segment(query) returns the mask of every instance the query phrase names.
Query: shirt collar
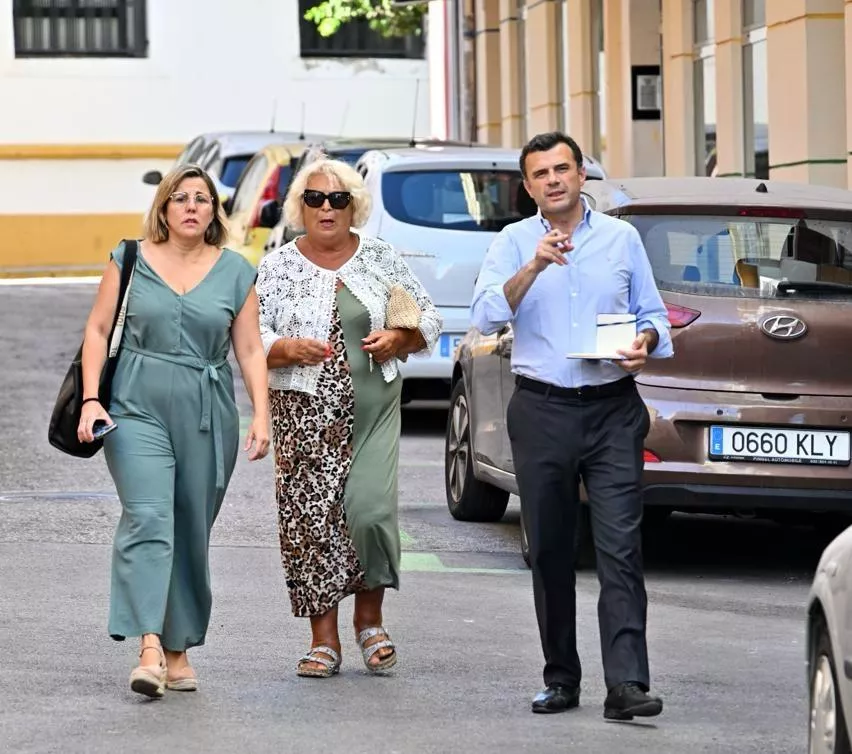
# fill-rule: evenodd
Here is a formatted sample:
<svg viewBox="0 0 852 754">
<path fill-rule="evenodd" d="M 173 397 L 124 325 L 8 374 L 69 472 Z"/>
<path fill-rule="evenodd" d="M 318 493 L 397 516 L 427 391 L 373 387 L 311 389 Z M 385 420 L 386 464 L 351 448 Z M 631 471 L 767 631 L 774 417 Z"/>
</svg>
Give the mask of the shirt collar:
<svg viewBox="0 0 852 754">
<path fill-rule="evenodd" d="M 593 214 L 593 211 L 586 197 L 581 194 L 580 200 L 584 209 L 583 216 L 581 223 L 585 222 L 591 228 L 591 218 Z M 543 217 L 540 208 L 537 211 L 536 216 L 539 223 L 543 223 Z"/>
</svg>

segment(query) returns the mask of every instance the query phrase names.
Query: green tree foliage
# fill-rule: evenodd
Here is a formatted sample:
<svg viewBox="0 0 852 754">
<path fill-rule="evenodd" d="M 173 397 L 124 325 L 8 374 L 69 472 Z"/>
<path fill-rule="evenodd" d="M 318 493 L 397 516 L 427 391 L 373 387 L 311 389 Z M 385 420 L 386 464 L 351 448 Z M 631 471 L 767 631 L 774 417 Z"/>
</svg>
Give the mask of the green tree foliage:
<svg viewBox="0 0 852 754">
<path fill-rule="evenodd" d="M 371 29 L 386 37 L 401 37 L 421 34 L 423 18 L 427 10 L 427 2 L 422 2 L 415 5 L 395 6 L 391 0 L 325 0 L 310 8 L 305 14 L 305 18 L 315 23 L 321 36 L 328 37 L 337 32 L 341 25 L 359 19 L 367 19 Z"/>
</svg>

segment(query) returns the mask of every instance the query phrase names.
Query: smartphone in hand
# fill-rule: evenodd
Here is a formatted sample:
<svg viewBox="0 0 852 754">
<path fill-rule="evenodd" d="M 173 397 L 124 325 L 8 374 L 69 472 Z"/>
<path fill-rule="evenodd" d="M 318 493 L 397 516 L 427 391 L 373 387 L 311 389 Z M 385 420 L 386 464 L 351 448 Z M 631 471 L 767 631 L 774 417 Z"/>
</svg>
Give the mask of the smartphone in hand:
<svg viewBox="0 0 852 754">
<path fill-rule="evenodd" d="M 93 426 L 93 435 L 96 440 L 100 439 L 114 430 L 117 429 L 117 424 L 108 424 L 103 420 L 96 420 Z"/>
</svg>

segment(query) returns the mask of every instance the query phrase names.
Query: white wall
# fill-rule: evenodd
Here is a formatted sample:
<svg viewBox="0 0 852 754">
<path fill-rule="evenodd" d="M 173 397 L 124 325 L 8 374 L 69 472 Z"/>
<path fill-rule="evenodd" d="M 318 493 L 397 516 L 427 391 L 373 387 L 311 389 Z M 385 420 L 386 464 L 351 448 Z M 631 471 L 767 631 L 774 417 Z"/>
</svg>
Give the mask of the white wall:
<svg viewBox="0 0 852 754">
<path fill-rule="evenodd" d="M 205 130 L 269 129 L 275 107 L 277 130 L 298 130 L 302 124 L 302 106 L 304 102 L 306 131 L 362 136 L 409 136 L 412 131 L 416 79 L 420 79 L 417 125 L 417 135 L 431 135 L 428 69 L 425 60 L 345 59 L 301 59 L 299 53 L 298 0 L 148 0 L 149 57 L 142 59 L 15 59 L 11 0 L 0 0 L 0 143 L 180 143 Z"/>
</svg>

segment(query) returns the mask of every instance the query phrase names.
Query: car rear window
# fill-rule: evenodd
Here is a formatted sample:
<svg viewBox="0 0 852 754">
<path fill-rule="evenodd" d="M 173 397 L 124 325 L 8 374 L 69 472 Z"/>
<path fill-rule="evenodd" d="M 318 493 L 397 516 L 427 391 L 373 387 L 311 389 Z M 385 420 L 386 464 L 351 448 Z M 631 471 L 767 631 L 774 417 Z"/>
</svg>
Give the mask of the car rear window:
<svg viewBox="0 0 852 754">
<path fill-rule="evenodd" d="M 364 148 L 356 148 L 352 149 L 333 149 L 328 151 L 328 156 L 334 159 L 340 160 L 352 166 L 354 166 L 367 150 Z"/>
<path fill-rule="evenodd" d="M 523 218 L 519 205 L 519 188 L 522 184 L 521 172 L 505 170 L 446 170 L 442 171 L 412 171 L 388 172 L 382 177 L 382 201 L 390 215 L 397 220 L 412 225 L 459 230 L 486 231 L 499 231 L 508 224 Z"/>
<path fill-rule="evenodd" d="M 225 160 L 223 166 L 220 181 L 226 186 L 231 187 L 235 187 L 244 169 L 253 155 L 243 155 L 241 156 L 231 157 Z"/>
<path fill-rule="evenodd" d="M 834 292 L 843 294 L 843 286 L 852 290 L 852 221 L 763 217 L 691 215 L 642 215 L 623 216 L 638 229 L 646 249 L 659 287 L 665 290 L 710 295 L 730 295 L 771 298 L 788 294 L 783 286 L 778 290 L 779 282 L 806 283 L 796 295 L 820 296 Z"/>
</svg>

